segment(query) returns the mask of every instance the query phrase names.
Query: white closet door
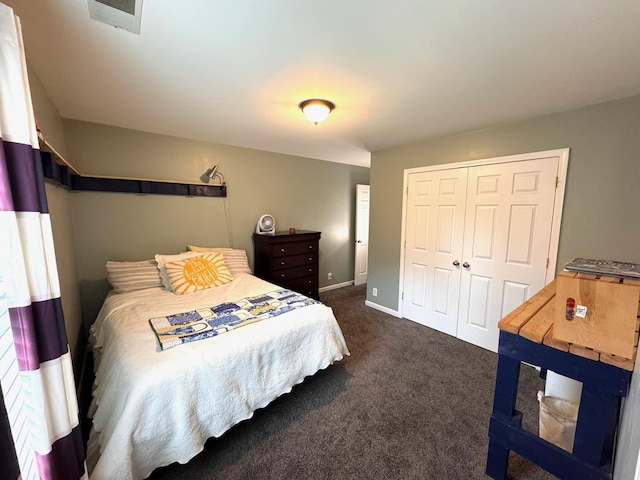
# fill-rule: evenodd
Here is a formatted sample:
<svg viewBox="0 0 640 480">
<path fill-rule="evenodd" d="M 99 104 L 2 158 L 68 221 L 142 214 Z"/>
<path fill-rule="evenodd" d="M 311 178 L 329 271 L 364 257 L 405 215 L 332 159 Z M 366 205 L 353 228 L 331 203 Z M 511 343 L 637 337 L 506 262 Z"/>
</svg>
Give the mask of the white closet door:
<svg viewBox="0 0 640 480">
<path fill-rule="evenodd" d="M 464 236 L 463 261 L 457 335 L 460 339 L 497 352 L 499 332 L 497 325 L 499 320 L 545 286 L 545 280 L 551 235 L 557 172 L 559 161 L 557 157 L 481 166 L 469 168 Z"/>
<path fill-rule="evenodd" d="M 452 335 L 456 335 L 460 278 L 460 267 L 454 265 L 455 260 L 461 263 L 466 188 L 467 182 L 467 168 L 424 172 L 409 175 L 405 239 L 404 288 L 402 311 L 404 317 L 430 327 Z"/>
</svg>

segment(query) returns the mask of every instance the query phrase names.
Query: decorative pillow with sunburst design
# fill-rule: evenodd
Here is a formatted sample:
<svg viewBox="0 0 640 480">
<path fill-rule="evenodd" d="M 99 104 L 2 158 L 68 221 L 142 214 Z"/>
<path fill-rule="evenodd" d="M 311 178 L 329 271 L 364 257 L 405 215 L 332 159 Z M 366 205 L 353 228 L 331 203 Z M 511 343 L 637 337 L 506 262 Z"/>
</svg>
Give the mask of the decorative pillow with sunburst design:
<svg viewBox="0 0 640 480">
<path fill-rule="evenodd" d="M 224 263 L 224 258 L 222 254 L 218 253 L 211 253 L 166 263 L 165 267 L 171 283 L 171 288 L 174 293 L 181 295 L 221 285 L 232 281 L 233 277 Z"/>
<path fill-rule="evenodd" d="M 191 252 L 198 252 L 202 253 L 207 252 L 215 252 L 222 253 L 226 266 L 234 277 L 240 273 L 246 273 L 251 274 L 252 272 L 248 264 L 247 254 L 245 250 L 226 247 L 204 247 L 192 245 L 188 245 L 188 250 Z"/>
</svg>

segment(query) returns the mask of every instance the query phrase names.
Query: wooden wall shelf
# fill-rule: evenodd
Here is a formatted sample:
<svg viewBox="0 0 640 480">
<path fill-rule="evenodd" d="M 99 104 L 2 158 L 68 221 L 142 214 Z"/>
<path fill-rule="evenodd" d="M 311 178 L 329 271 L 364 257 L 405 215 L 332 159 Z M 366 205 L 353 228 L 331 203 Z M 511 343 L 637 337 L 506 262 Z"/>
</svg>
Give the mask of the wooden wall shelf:
<svg viewBox="0 0 640 480">
<path fill-rule="evenodd" d="M 141 179 L 98 177 L 83 176 L 76 170 L 45 140 L 39 131 L 41 163 L 45 179 L 73 190 L 88 191 L 170 195 L 216 197 L 227 197 L 227 185 L 212 185 L 169 182 Z"/>
</svg>

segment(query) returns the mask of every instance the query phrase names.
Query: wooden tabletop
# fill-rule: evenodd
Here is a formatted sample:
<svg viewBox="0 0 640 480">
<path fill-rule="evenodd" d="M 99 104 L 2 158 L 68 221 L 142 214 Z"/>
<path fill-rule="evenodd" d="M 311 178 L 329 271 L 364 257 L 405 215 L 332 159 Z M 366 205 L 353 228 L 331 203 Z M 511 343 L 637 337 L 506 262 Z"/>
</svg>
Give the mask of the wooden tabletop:
<svg viewBox="0 0 640 480">
<path fill-rule="evenodd" d="M 612 365 L 630 371 L 634 369 L 637 346 L 632 359 L 629 359 L 584 347 L 556 339 L 553 334 L 553 328 L 555 312 L 555 306 L 556 280 L 553 281 L 502 319 L 498 325 L 501 330 L 519 335 L 533 342 L 546 345 L 553 348 Z"/>
</svg>

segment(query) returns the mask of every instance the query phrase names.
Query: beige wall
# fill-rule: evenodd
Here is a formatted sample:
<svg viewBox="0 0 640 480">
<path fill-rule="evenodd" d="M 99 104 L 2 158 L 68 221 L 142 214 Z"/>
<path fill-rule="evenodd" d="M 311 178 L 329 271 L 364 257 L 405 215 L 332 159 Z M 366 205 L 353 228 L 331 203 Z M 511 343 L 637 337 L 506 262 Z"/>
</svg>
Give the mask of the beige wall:
<svg viewBox="0 0 640 480">
<path fill-rule="evenodd" d="M 638 200 L 640 139 L 640 96 L 538 118 L 419 142 L 372 154 L 371 171 L 371 210 L 369 258 L 368 300 L 392 310 L 398 310 L 403 171 L 408 168 L 457 162 L 568 147 L 570 154 L 558 259 L 558 269 L 574 257 L 596 258 L 640 262 L 640 213 Z M 375 286 L 379 295 L 373 298 L 370 291 Z"/>
<path fill-rule="evenodd" d="M 153 257 L 155 253 L 178 253 L 191 244 L 214 246 L 231 246 L 247 250 L 252 265 L 253 249 L 251 235 L 260 214 L 269 213 L 275 217 L 277 230 L 302 229 L 321 231 L 320 252 L 320 286 L 328 286 L 327 273 L 332 272 L 337 283 L 353 280 L 355 184 L 369 184 L 369 169 L 365 168 L 142 132 L 86 122 L 64 120 L 68 158 L 81 174 L 88 176 L 116 176 L 196 183 L 208 168 L 217 163 L 228 185 L 228 198 L 215 198 L 87 192 L 71 192 L 70 201 L 85 323 L 93 320 L 108 288 L 104 265 L 107 260 L 141 260 Z"/>
<path fill-rule="evenodd" d="M 61 292 L 61 297 L 67 335 L 73 357 L 81 328 L 82 320 L 74 242 L 70 215 L 69 190 L 47 183 L 46 192 L 52 227 Z M 56 108 L 50 100 L 44 87 L 35 72 L 29 69 L 28 74 L 35 114 L 38 124 L 46 139 L 62 154 L 66 153 L 63 122 Z"/>
</svg>

